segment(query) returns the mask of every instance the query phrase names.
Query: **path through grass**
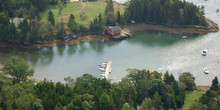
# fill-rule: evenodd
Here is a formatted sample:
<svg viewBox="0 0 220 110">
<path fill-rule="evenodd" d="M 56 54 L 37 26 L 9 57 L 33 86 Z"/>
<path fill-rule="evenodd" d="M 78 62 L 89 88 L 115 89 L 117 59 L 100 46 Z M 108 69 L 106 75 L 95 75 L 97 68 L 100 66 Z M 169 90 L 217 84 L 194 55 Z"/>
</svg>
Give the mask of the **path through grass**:
<svg viewBox="0 0 220 110">
<path fill-rule="evenodd" d="M 69 16 L 70 14 L 74 14 L 77 23 L 85 24 L 89 24 L 93 19 L 99 15 L 99 13 L 104 13 L 105 8 L 106 4 L 106 3 L 101 1 L 97 1 L 95 2 L 70 2 L 66 4 L 62 12 L 63 20 L 66 24 L 68 22 Z M 41 20 L 46 20 L 48 15 L 48 12 L 51 10 L 53 12 L 56 22 L 61 20 L 61 16 L 58 15 L 58 10 L 57 6 L 49 6 L 45 11 L 40 13 Z M 84 21 L 81 21 L 79 14 L 83 12 L 85 12 L 86 16 L 87 14 L 88 19 Z M 124 9 L 124 6 L 120 5 L 120 7 L 118 4 L 114 4 L 115 11 L 120 10 L 122 13 Z"/>
</svg>

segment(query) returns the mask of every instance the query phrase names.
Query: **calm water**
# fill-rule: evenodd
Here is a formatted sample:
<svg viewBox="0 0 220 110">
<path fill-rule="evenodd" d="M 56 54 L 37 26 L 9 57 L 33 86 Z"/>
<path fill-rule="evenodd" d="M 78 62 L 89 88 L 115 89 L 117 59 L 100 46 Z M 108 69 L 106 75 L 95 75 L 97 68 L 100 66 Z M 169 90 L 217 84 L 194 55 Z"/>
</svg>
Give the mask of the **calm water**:
<svg viewBox="0 0 220 110">
<path fill-rule="evenodd" d="M 100 74 L 98 70 L 98 64 L 105 61 L 112 60 L 112 74 L 108 77 L 114 81 L 119 81 L 123 77 L 128 74 L 126 69 L 131 68 L 145 69 L 156 70 L 160 72 L 164 72 L 167 70 L 173 73 L 177 79 L 179 73 L 187 71 L 191 72 L 196 78 L 196 83 L 203 85 L 209 85 L 214 77 L 214 76 L 218 76 L 220 79 L 220 63 L 217 61 L 220 60 L 220 33 L 203 34 L 199 35 L 192 34 L 186 39 L 182 39 L 183 34 L 171 34 L 163 32 L 153 31 L 145 31 L 147 32 L 138 33 L 134 35 L 129 39 L 121 41 L 107 41 L 103 42 L 97 41 L 80 43 L 80 44 L 74 46 L 62 45 L 58 45 L 51 48 L 34 49 L 12 48 L 9 47 L 5 48 L 0 48 L 0 62 L 4 62 L 10 56 L 20 56 L 26 59 L 29 63 L 35 70 L 34 76 L 41 79 L 46 78 L 55 81 L 63 81 L 64 77 L 71 76 L 75 78 L 87 73 L 91 74 L 99 78 Z M 220 25 L 220 13 L 215 12 L 217 8 L 220 8 L 220 0 L 211 0 L 207 1 L 199 0 L 190 0 L 199 5 L 206 5 L 206 16 L 211 19 Z M 205 57 L 201 56 L 201 51 L 208 48 L 208 55 Z M 208 68 L 210 73 L 206 76 L 203 72 L 203 68 Z"/>
</svg>

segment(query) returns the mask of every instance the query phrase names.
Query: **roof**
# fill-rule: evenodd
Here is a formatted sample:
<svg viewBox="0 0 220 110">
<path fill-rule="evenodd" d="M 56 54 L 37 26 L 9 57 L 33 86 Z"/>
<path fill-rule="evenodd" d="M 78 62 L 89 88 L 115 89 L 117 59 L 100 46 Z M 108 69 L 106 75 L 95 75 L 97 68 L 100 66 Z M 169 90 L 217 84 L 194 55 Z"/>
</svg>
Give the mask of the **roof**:
<svg viewBox="0 0 220 110">
<path fill-rule="evenodd" d="M 15 27 L 19 27 L 17 26 L 25 19 L 23 18 L 17 18 L 17 17 L 11 20 L 10 21 L 11 24 L 13 22 L 15 25 Z"/>
<path fill-rule="evenodd" d="M 115 26 L 111 27 L 108 27 L 112 29 L 112 31 L 117 31 L 121 30 L 120 26 Z"/>
</svg>

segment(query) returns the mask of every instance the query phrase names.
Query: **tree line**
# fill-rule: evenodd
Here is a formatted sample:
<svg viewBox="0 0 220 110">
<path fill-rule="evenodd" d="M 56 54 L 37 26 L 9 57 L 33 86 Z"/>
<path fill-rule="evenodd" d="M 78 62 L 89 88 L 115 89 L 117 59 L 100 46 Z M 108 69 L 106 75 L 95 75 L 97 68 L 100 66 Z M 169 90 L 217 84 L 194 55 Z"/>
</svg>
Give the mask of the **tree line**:
<svg viewBox="0 0 220 110">
<path fill-rule="evenodd" d="M 2 69 L 3 74 L 0 74 L 0 109 L 8 109 L 27 110 L 31 109 L 36 110 L 61 110 L 65 109 L 70 110 L 133 110 L 139 108 L 142 110 L 150 109 L 149 110 L 155 109 L 157 110 L 162 109 L 166 110 L 170 109 L 177 110 L 175 109 L 180 108 L 184 105 L 185 95 L 185 91 L 192 90 L 196 90 L 195 83 L 195 79 L 191 73 L 187 72 L 181 73 L 179 77 L 179 81 L 175 80 L 174 76 L 168 72 L 163 75 L 155 71 L 151 72 L 147 70 L 130 69 L 128 70 L 129 74 L 123 78 L 120 82 L 111 83 L 109 80 L 97 78 L 89 74 L 85 74 L 82 76 L 75 79 L 69 77 L 63 78 L 66 82 L 64 85 L 60 82 L 55 83 L 55 82 L 45 80 L 35 84 L 31 81 L 27 80 L 27 76 L 32 76 L 34 72 L 27 63 L 24 59 L 17 57 L 10 57 L 4 64 Z M 215 100 L 210 97 L 202 96 L 206 98 L 202 98 L 201 100 L 206 101 L 212 106 L 216 104 Z M 219 84 L 214 81 L 211 90 L 219 90 Z M 213 97 L 220 97 L 215 92 Z M 4 74 L 10 75 L 10 78 Z"/>
<path fill-rule="evenodd" d="M 68 36 L 78 35 L 84 33 L 90 33 L 101 34 L 106 29 L 110 26 L 120 25 L 122 26 L 130 22 L 133 20 L 137 22 L 143 22 L 148 23 L 168 25 L 168 26 L 175 25 L 199 25 L 206 26 L 207 22 L 205 21 L 204 12 L 204 7 L 198 7 L 191 3 L 185 1 L 173 0 L 132 0 L 126 4 L 125 12 L 115 11 L 113 1 L 111 0 L 106 0 L 107 4 L 105 8 L 104 13 L 100 13 L 95 19 L 90 22 L 90 25 L 85 25 L 75 22 L 75 15 L 71 14 L 67 23 L 64 23 L 62 17 L 62 11 L 66 4 L 68 0 L 6 0 L 0 0 L 1 5 L 0 10 L 0 41 L 6 41 L 10 42 L 30 44 L 35 43 L 39 43 L 42 41 L 46 41 L 55 39 L 59 39 L 64 40 Z M 39 14 L 40 11 L 44 11 L 49 5 L 57 5 L 58 11 L 61 18 L 61 22 L 57 22 L 54 18 L 53 12 L 49 10 L 47 20 L 40 21 Z M 25 18 L 24 19 L 17 28 L 12 22 L 8 21 L 13 17 Z M 80 18 L 83 22 L 87 17 L 85 13 L 80 13 Z"/>
<path fill-rule="evenodd" d="M 157 24 L 161 24 L 170 26 L 175 25 L 196 25 L 207 26 L 207 21 L 206 23 L 205 18 L 204 7 L 197 6 L 192 3 L 187 2 L 184 0 L 131 0 L 127 5 L 127 7 L 125 13 L 125 17 L 128 22 L 129 22 L 132 20 L 136 21 L 137 22 L 141 22 Z"/>
</svg>

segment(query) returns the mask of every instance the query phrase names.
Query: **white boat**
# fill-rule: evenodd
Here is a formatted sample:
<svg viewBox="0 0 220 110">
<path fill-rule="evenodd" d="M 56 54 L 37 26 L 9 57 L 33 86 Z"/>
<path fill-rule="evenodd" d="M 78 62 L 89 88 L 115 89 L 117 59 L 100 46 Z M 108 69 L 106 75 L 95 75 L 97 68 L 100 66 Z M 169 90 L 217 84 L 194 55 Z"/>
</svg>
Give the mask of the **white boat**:
<svg viewBox="0 0 220 110">
<path fill-rule="evenodd" d="M 105 73 L 101 73 L 100 76 L 105 77 Z"/>
<path fill-rule="evenodd" d="M 107 64 L 102 64 L 98 66 L 101 68 L 106 68 L 107 66 Z"/>
<path fill-rule="evenodd" d="M 100 71 L 105 72 L 105 68 L 99 68 Z"/>
<path fill-rule="evenodd" d="M 202 55 L 205 56 L 208 54 L 208 50 L 206 49 L 202 51 Z"/>
<path fill-rule="evenodd" d="M 208 74 L 208 69 L 206 68 L 204 68 L 204 73 L 207 74 Z"/>
<path fill-rule="evenodd" d="M 99 64 L 99 66 L 103 65 L 107 65 L 107 62 L 106 62 Z"/>
<path fill-rule="evenodd" d="M 183 39 L 187 38 L 187 36 L 182 36 Z"/>
</svg>

